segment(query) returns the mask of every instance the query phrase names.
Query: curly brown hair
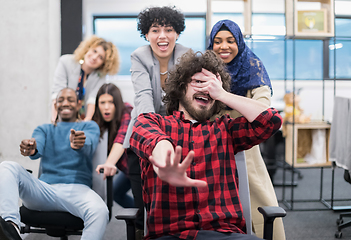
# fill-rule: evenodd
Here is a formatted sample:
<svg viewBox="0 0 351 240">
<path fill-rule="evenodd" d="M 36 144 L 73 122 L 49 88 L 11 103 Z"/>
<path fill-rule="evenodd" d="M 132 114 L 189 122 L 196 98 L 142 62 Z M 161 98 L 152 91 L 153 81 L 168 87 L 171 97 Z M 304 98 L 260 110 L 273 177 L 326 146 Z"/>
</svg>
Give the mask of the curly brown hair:
<svg viewBox="0 0 351 240">
<path fill-rule="evenodd" d="M 167 114 L 169 115 L 173 114 L 173 111 L 178 111 L 180 99 L 183 99 L 186 93 L 188 84 L 191 82 L 191 77 L 196 73 L 201 72 L 203 68 L 215 74 L 219 74 L 221 78 L 222 82 L 223 89 L 229 92 L 230 86 L 231 78 L 229 74 L 226 70 L 226 66 L 224 62 L 217 55 L 214 51 L 210 50 L 205 51 L 204 53 L 200 52 L 194 52 L 191 49 L 180 58 L 179 63 L 175 67 L 169 74 L 168 78 L 165 85 L 165 91 L 166 95 L 164 96 L 163 101 L 166 106 Z M 214 114 L 218 113 L 227 106 L 221 102 L 217 101 L 216 100 Z"/>
<path fill-rule="evenodd" d="M 178 10 L 174 7 L 165 6 L 163 7 L 155 7 L 147 8 L 139 13 L 138 18 L 138 23 L 137 28 L 140 32 L 142 37 L 146 39 L 146 35 L 150 29 L 153 24 L 157 24 L 161 26 L 172 26 L 176 33 L 179 34 L 184 31 L 185 27 L 185 18 L 183 14 Z"/>
<path fill-rule="evenodd" d="M 102 46 L 106 54 L 104 63 L 97 69 L 102 75 L 104 75 L 108 74 L 113 75 L 117 73 L 119 69 L 119 64 L 120 64 L 118 51 L 115 45 L 111 42 L 107 42 L 106 40 L 95 35 L 92 35 L 92 36 L 81 42 L 74 52 L 74 57 L 77 62 L 82 59 L 84 59 L 84 55 L 88 52 L 90 48 L 94 48 L 98 46 Z"/>
</svg>

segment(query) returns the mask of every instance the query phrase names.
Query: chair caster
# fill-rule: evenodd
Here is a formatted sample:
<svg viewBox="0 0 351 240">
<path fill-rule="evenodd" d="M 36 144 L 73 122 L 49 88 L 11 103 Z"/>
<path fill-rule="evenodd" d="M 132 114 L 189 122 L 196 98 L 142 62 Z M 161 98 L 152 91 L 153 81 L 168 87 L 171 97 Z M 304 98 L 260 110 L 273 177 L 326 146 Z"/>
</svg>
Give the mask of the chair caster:
<svg viewBox="0 0 351 240">
<path fill-rule="evenodd" d="M 336 223 L 338 226 L 343 223 L 343 219 L 341 218 L 340 218 L 336 220 Z"/>
<path fill-rule="evenodd" d="M 336 231 L 335 236 L 335 238 L 339 238 L 338 239 L 342 238 L 342 232 L 340 231 Z"/>
<path fill-rule="evenodd" d="M 303 179 L 303 175 L 299 172 L 298 174 L 298 178 L 299 180 Z"/>
</svg>

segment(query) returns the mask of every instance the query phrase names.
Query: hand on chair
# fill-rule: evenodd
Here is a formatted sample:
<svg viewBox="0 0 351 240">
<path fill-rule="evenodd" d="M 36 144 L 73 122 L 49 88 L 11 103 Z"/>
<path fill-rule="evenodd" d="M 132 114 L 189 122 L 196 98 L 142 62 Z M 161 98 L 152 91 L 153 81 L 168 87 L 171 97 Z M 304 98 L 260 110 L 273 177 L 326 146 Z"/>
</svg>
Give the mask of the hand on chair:
<svg viewBox="0 0 351 240">
<path fill-rule="evenodd" d="M 103 178 L 105 181 L 106 177 L 115 175 L 117 171 L 117 167 L 115 165 L 108 163 L 103 163 L 105 164 L 98 165 L 95 172 L 100 173 L 100 169 L 104 169 L 104 174 Z"/>
</svg>

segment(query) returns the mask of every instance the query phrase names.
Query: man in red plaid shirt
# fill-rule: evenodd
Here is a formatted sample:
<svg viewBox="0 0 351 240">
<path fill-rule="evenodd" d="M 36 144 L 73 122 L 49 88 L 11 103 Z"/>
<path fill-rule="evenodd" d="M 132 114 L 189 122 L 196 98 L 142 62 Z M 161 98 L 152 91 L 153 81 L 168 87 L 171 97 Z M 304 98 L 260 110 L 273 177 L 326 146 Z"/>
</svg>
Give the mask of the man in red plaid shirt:
<svg viewBox="0 0 351 240">
<path fill-rule="evenodd" d="M 257 101 L 228 92 L 230 82 L 230 78 L 221 59 L 212 51 L 207 51 L 203 54 L 190 52 L 184 54 L 174 71 L 170 73 L 165 89 L 166 95 L 164 99 L 169 116 L 163 116 L 153 113 L 140 114 L 135 124 L 130 142 L 132 150 L 140 157 L 142 174 L 143 196 L 147 211 L 147 226 L 148 232 L 145 239 L 230 239 L 241 240 L 258 239 L 257 237 L 245 234 L 245 222 L 238 193 L 238 178 L 234 155 L 266 140 L 280 128 L 282 121 L 281 117 L 276 110 Z M 226 106 L 237 110 L 244 116 L 234 119 L 226 115 L 213 121 L 208 120 Z"/>
</svg>

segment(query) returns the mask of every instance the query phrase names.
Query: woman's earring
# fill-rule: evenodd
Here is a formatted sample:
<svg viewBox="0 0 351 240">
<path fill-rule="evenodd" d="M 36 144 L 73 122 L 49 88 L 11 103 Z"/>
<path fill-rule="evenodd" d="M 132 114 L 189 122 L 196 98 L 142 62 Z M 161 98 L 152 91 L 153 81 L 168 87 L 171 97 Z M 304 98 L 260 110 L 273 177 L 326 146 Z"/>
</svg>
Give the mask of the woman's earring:
<svg viewBox="0 0 351 240">
<path fill-rule="evenodd" d="M 79 62 L 79 64 L 83 64 L 84 63 L 84 59 L 80 59 Z"/>
</svg>

